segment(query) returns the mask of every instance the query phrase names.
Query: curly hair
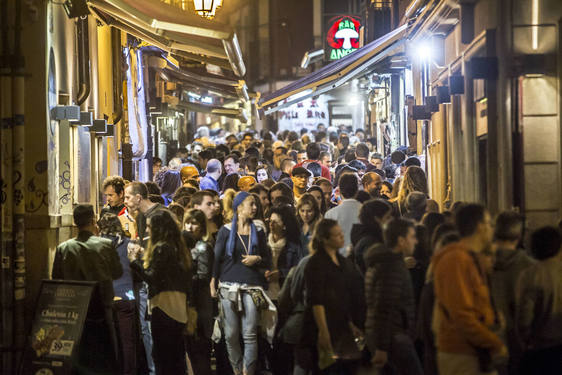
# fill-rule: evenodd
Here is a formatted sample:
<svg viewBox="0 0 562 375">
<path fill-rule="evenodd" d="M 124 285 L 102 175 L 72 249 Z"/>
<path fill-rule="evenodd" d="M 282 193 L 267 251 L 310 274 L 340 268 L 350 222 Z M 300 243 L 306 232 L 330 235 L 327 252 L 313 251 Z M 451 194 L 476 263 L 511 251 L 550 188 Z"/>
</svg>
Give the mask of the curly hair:
<svg viewBox="0 0 562 375">
<path fill-rule="evenodd" d="M 120 221 L 117 215 L 108 212 L 103 215 L 99 220 L 97 224 L 100 230 L 100 235 L 111 235 L 116 236 L 118 235 L 122 237 L 126 235 L 125 234 Z"/>
<path fill-rule="evenodd" d="M 107 187 L 112 186 L 114 189 L 115 193 L 119 194 L 124 191 L 125 183 L 124 179 L 120 176 L 114 175 L 116 176 L 110 176 L 106 178 L 103 182 L 102 186 L 102 190 L 105 191 Z"/>
</svg>

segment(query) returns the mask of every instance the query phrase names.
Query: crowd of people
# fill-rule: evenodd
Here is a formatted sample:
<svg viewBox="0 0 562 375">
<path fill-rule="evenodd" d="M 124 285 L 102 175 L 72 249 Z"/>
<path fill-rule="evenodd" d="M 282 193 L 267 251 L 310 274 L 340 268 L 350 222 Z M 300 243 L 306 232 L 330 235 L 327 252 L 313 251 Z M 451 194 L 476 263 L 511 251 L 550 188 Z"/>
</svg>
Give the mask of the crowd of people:
<svg viewBox="0 0 562 375">
<path fill-rule="evenodd" d="M 183 374 L 338 374 L 380 373 L 409 375 L 510 374 L 562 374 L 562 260 L 560 228 L 547 226 L 525 236 L 525 218 L 514 211 L 502 212 L 494 218 L 480 203 L 457 202 L 445 208 L 430 198 L 422 160 L 402 146 L 386 157 L 377 153 L 362 131 L 326 129 L 321 125 L 314 131 L 227 135 L 216 143 L 203 136 L 166 163 L 154 157 L 152 182 L 126 181 L 120 176 L 108 177 L 102 184 L 107 203 L 97 219 L 91 205 L 77 205 L 73 215 L 80 234 L 57 248 L 52 277 L 62 279 L 86 279 L 100 282 L 109 330 L 118 373 Z"/>
</svg>

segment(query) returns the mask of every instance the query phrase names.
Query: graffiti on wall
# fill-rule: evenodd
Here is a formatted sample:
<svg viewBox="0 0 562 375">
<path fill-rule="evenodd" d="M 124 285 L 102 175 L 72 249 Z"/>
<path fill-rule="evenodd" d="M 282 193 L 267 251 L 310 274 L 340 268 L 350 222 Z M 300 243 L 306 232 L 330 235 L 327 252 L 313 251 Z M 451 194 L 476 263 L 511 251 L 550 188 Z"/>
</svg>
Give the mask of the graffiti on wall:
<svg viewBox="0 0 562 375">
<path fill-rule="evenodd" d="M 34 180 L 36 176 L 29 179 L 26 185 L 26 200 L 25 204 L 26 208 L 26 212 L 33 213 L 37 212 L 43 207 L 48 205 L 48 192 L 42 189 L 37 186 L 35 180 Z M 47 160 L 43 160 L 35 163 L 35 172 L 40 175 L 46 173 L 47 171 L 48 164 Z"/>
<path fill-rule="evenodd" d="M 60 197 L 61 204 L 68 204 L 71 198 L 71 183 L 70 164 L 68 160 L 63 163 L 63 169 L 64 169 L 62 173 L 59 177 L 59 184 L 64 194 Z"/>
</svg>

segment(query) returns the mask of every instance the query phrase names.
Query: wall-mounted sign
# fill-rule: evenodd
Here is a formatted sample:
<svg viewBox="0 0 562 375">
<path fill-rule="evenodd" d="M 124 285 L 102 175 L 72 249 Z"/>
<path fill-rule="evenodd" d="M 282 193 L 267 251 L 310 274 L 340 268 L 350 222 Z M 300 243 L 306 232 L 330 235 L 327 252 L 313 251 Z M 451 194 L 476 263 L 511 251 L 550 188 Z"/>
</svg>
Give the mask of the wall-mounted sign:
<svg viewBox="0 0 562 375">
<path fill-rule="evenodd" d="M 318 124 L 330 125 L 328 106 L 324 96 L 320 95 L 317 99 L 309 98 L 283 109 L 278 112 L 278 130 L 299 130 L 303 128 L 310 130 L 316 130 Z"/>
<path fill-rule="evenodd" d="M 361 24 L 359 18 L 352 16 L 341 16 L 333 19 L 329 22 L 329 26 L 327 34 L 328 56 L 329 60 L 337 60 L 357 50 L 360 46 L 360 32 Z"/>
</svg>

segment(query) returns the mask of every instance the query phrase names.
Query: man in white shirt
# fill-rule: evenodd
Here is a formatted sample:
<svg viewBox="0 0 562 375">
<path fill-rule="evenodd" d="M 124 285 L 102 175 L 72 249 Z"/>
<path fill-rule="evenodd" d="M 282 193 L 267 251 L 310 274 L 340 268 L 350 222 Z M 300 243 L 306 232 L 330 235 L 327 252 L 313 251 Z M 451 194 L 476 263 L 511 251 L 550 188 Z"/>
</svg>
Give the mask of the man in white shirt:
<svg viewBox="0 0 562 375">
<path fill-rule="evenodd" d="M 344 174 L 339 181 L 339 191 L 343 199 L 339 205 L 327 211 L 325 215 L 325 218 L 336 220 L 344 233 L 344 248 L 340 248 L 340 253 L 345 256 L 348 255 L 351 244 L 351 230 L 354 224 L 359 224 L 359 214 L 362 204 L 354 198 L 358 190 L 358 177 L 354 174 Z"/>
</svg>

